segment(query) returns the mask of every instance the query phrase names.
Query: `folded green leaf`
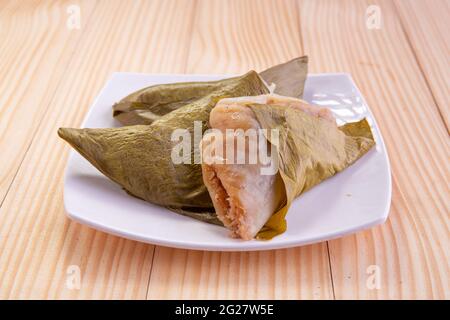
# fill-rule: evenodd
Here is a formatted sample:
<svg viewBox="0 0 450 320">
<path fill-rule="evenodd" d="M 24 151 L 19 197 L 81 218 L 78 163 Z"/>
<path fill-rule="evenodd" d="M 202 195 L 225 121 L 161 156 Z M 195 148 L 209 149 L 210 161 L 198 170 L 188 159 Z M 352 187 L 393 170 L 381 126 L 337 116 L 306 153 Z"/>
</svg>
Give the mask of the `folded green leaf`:
<svg viewBox="0 0 450 320">
<path fill-rule="evenodd" d="M 263 94 L 268 92 L 267 88 L 256 72 L 251 71 L 240 77 L 230 79 L 217 90 L 204 97 L 165 115 L 150 125 L 139 125 L 116 128 L 94 129 L 77 129 L 61 128 L 58 132 L 59 136 L 69 143 L 101 172 L 120 185 L 130 194 L 150 202 L 167 207 L 179 213 L 213 223 L 219 223 L 215 215 L 210 197 L 203 182 L 200 164 L 173 164 L 171 157 L 172 149 L 175 143 L 171 141 L 171 135 L 175 129 L 188 129 L 192 136 L 195 121 L 201 121 L 203 125 L 202 130 L 206 130 L 210 111 L 221 98 Z M 191 152 L 195 153 L 198 148 L 193 148 Z"/>
<path fill-rule="evenodd" d="M 124 125 L 149 124 L 158 119 L 166 114 L 178 109 L 218 90 L 234 81 L 236 78 L 217 81 L 201 82 L 189 82 L 157 85 L 144 88 L 133 93 L 124 98 L 113 106 L 113 116 Z M 268 84 L 275 84 L 275 92 L 286 96 L 297 97 L 301 97 L 303 93 L 304 83 L 306 79 L 308 58 L 304 56 L 289 61 L 285 63 L 274 66 L 260 73 L 261 78 Z"/>
<path fill-rule="evenodd" d="M 293 200 L 298 196 L 324 180 L 347 168 L 375 145 L 369 124 L 366 119 L 338 127 L 332 122 L 313 116 L 307 113 L 284 106 L 255 104 L 250 106 L 263 129 L 279 129 L 279 145 L 277 149 L 280 174 L 285 186 L 286 196 L 286 204 L 273 215 L 258 234 L 258 239 L 269 239 L 285 231 L 286 227 L 285 216 Z M 268 135 L 267 140 L 271 140 Z"/>
<path fill-rule="evenodd" d="M 303 97 L 304 85 L 307 76 L 308 66 L 308 59 L 307 55 L 302 57 L 296 58 L 285 63 L 274 66 L 260 73 L 260 75 L 269 85 L 273 83 L 276 85 L 273 93 L 285 96 L 299 98 Z"/>
</svg>

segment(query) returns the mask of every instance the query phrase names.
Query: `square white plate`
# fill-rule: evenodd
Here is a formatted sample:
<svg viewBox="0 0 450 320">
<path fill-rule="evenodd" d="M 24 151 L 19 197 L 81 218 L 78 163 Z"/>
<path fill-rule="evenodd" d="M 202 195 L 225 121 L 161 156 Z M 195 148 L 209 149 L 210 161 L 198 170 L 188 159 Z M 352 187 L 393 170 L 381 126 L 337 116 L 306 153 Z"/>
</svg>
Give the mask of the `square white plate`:
<svg viewBox="0 0 450 320">
<path fill-rule="evenodd" d="M 176 214 L 166 209 L 129 196 L 117 185 L 105 177 L 80 155 L 72 150 L 66 171 L 64 197 L 65 207 L 69 217 L 79 222 L 100 230 L 131 239 L 166 246 L 191 249 L 233 251 L 275 249 L 303 245 L 335 238 L 380 224 L 386 220 L 389 212 L 391 197 L 391 176 L 389 162 L 384 143 L 373 116 L 349 74 L 316 74 L 308 76 L 305 89 L 304 99 L 312 103 L 329 107 L 335 114 L 340 124 L 358 120 L 366 116 L 371 124 L 376 143 L 376 147 L 350 167 L 307 192 L 294 201 L 287 216 L 288 228 L 285 233 L 269 241 L 244 241 L 230 238 L 226 229 Z M 112 127 L 120 125 L 112 117 L 111 105 L 132 92 L 146 86 L 165 83 L 189 81 L 207 81 L 230 77 L 230 75 L 177 75 L 114 73 L 95 101 L 83 123 L 83 127 Z"/>
</svg>

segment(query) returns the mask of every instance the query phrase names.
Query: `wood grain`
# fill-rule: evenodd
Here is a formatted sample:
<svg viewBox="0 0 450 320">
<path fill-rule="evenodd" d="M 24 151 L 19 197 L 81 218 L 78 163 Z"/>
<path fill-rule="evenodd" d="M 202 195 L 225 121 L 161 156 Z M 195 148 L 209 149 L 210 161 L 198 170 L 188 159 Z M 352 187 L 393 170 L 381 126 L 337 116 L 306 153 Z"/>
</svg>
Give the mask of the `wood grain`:
<svg viewBox="0 0 450 320">
<path fill-rule="evenodd" d="M 299 248 L 256 252 L 210 252 L 174 249 L 160 247 L 156 247 L 148 294 L 148 299 L 295 299 L 329 299 L 333 297 L 326 244 L 322 243 Z"/>
<path fill-rule="evenodd" d="M 189 0 L 25 1 L 0 0 L 0 72 L 4 81 L 0 82 L 0 292 L 0 298 L 19 299 L 152 299 L 159 298 L 264 299 L 337 299 L 450 298 L 449 202 L 450 150 L 448 135 L 449 114 L 448 101 L 448 1 L 372 0 L 237 0 L 227 1 Z M 373 111 L 384 137 L 390 157 L 393 177 L 393 195 L 390 218 L 384 225 L 333 241 L 292 249 L 257 252 L 208 252 L 173 249 L 143 244 L 95 231 L 65 218 L 63 203 L 63 174 L 69 147 L 57 138 L 56 131 L 59 126 L 79 126 L 92 102 L 113 71 L 181 73 L 241 73 L 251 67 L 258 70 L 305 53 L 310 55 L 310 72 L 350 72 Z M 378 6 L 382 15 L 381 29 L 368 30 L 366 26 L 366 11 L 370 4 Z M 80 6 L 81 30 L 71 30 L 66 27 L 68 5 Z M 71 265 L 81 270 L 80 290 L 69 287 Z M 380 271 L 380 287 L 371 289 L 372 270 Z"/>
<path fill-rule="evenodd" d="M 193 8 L 191 2 L 159 1 L 133 1 L 134 6 L 122 1 L 108 1 L 98 5 L 93 11 L 89 24 L 81 29 L 82 38 L 49 105 L 40 106 L 44 118 L 40 127 L 0 210 L 0 298 L 145 298 L 152 261 L 153 246 L 122 239 L 93 230 L 70 221 L 65 217 L 62 198 L 63 184 L 63 174 L 69 147 L 56 136 L 58 126 L 79 126 L 89 106 L 112 72 L 121 70 L 149 72 L 183 72 L 186 64 L 188 31 L 191 27 Z M 68 268 L 71 264 L 81 268 L 81 290 L 71 290 L 66 286 Z M 16 125 L 15 130 L 26 130 L 26 124 Z"/>
<path fill-rule="evenodd" d="M 435 0 L 431 2 L 406 0 L 399 1 L 397 0 L 395 4 L 405 31 L 421 68 L 424 76 L 433 95 L 436 103 L 445 122 L 448 130 L 450 126 L 450 107 L 448 97 L 450 93 L 450 72 L 450 40 L 448 23 L 450 19 L 450 2 L 446 0 Z"/>
<path fill-rule="evenodd" d="M 66 10 L 70 4 L 78 5 L 83 12 L 83 19 L 88 20 L 94 6 L 95 2 L 61 1 L 3 1 L 0 10 L 0 73 L 4 81 L 0 81 L 0 148 L 2 155 L 2 164 L 0 168 L 0 203 L 2 202 L 37 129 L 43 115 L 59 83 L 80 38 L 80 32 L 69 30 L 66 26 L 67 15 Z"/>
<path fill-rule="evenodd" d="M 246 72 L 250 68 L 259 71 L 302 54 L 302 49 L 295 1 L 284 1 L 280 7 L 280 2 L 275 0 L 247 0 L 241 1 L 199 0 L 197 4 L 197 8 L 192 33 L 187 68 L 187 73 L 239 73 Z"/>
<path fill-rule="evenodd" d="M 272 252 L 224 253 L 199 252 L 156 247 L 148 294 L 148 298 L 189 299 L 213 298 L 218 299 L 267 299 L 271 298 L 308 299 L 319 298 L 328 299 L 333 297 L 331 281 L 329 270 L 326 243 L 316 245 Z M 284 6 L 280 7 L 277 1 L 261 1 L 199 1 L 192 31 L 192 40 L 188 63 L 188 72 L 193 73 L 197 72 L 232 73 L 244 72 L 253 67 L 259 70 L 302 54 L 295 3 L 291 1 L 283 1 Z"/>
<path fill-rule="evenodd" d="M 300 1 L 301 27 L 305 50 L 311 57 L 311 72 L 342 71 L 351 73 L 373 111 L 384 136 L 391 160 L 394 194 L 391 217 L 385 225 L 371 230 L 330 242 L 330 253 L 336 298 L 448 298 L 450 294 L 448 277 L 449 271 L 449 219 L 449 148 L 447 131 L 439 114 L 439 110 L 427 85 L 399 19 L 390 1 L 343 1 L 338 3 L 334 1 Z M 365 13 L 368 6 L 374 4 L 380 6 L 383 22 L 380 30 L 368 30 L 365 23 Z M 380 268 L 382 279 L 380 289 L 371 290 L 365 285 L 368 278 L 367 270 L 373 264 Z"/>
</svg>

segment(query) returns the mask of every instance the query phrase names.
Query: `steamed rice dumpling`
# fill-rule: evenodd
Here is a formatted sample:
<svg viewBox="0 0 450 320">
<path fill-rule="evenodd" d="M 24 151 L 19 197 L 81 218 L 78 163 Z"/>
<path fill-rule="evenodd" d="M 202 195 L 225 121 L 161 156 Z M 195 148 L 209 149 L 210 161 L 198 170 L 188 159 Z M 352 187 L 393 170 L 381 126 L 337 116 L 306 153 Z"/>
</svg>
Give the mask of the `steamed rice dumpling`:
<svg viewBox="0 0 450 320">
<path fill-rule="evenodd" d="M 193 136 L 194 120 L 202 123 L 201 131 L 206 130 L 210 111 L 221 98 L 263 94 L 269 92 L 267 83 L 253 70 L 242 76 L 213 82 L 194 82 L 158 85 L 144 88 L 124 98 L 113 107 L 115 119 L 130 127 L 101 129 L 75 129 L 61 128 L 57 133 L 100 171 L 123 188 L 129 194 L 147 201 L 164 206 L 178 213 L 211 223 L 222 224 L 216 217 L 213 205 L 202 179 L 201 167 L 199 163 L 190 163 L 172 164 L 171 153 L 175 143 L 171 141 L 171 133 L 178 129 L 188 129 L 192 139 L 192 159 L 198 154 L 198 143 Z M 302 95 L 307 72 L 307 57 L 301 57 L 270 68 L 263 72 L 270 85 L 274 84 L 276 89 L 294 95 Z M 283 77 L 292 80 L 283 81 Z"/>
<path fill-rule="evenodd" d="M 203 180 L 210 194 L 218 217 L 231 232 L 232 236 L 248 240 L 256 236 L 261 239 L 268 239 L 285 231 L 286 227 L 285 215 L 293 199 L 320 182 L 346 168 L 369 150 L 375 144 L 369 126 L 365 120 L 338 127 L 329 109 L 309 105 L 302 100 L 274 95 L 264 95 L 256 97 L 243 97 L 220 100 L 210 113 L 210 127 L 217 130 L 204 136 L 201 143 L 203 160 L 202 164 Z M 259 161 L 255 163 L 241 163 L 230 161 L 228 151 L 233 149 L 232 156 L 235 161 L 236 154 L 244 154 L 247 161 L 255 150 L 250 148 L 250 135 L 245 137 L 245 143 L 237 143 L 238 138 L 242 136 L 242 132 L 265 129 L 264 136 L 270 144 L 269 151 L 274 153 L 277 160 L 278 169 L 270 174 L 263 174 L 261 170 L 265 165 Z M 241 136 L 237 134 L 231 135 L 233 139 L 227 139 L 230 135 L 226 133 L 227 129 L 240 130 Z M 276 130 L 278 134 L 276 142 L 270 130 Z M 262 144 L 258 142 L 257 147 L 261 148 Z M 225 139 L 219 138 L 225 134 Z"/>
<path fill-rule="evenodd" d="M 171 158 L 172 149 L 177 142 L 171 140 L 172 133 L 178 129 L 186 129 L 192 137 L 192 148 L 190 156 L 195 157 L 195 153 L 199 153 L 198 144 L 193 137 L 194 121 L 200 121 L 202 133 L 206 129 L 210 111 L 221 98 L 248 95 L 257 95 L 268 93 L 268 89 L 256 72 L 251 71 L 242 76 L 225 80 L 220 88 L 198 100 L 167 114 L 149 125 L 139 125 L 116 128 L 92 129 L 75 129 L 63 128 L 59 129 L 58 134 L 100 171 L 109 178 L 120 185 L 131 195 L 159 205 L 167 207 L 177 212 L 205 221 L 220 224 L 216 217 L 211 200 L 202 179 L 201 166 L 192 162 L 188 163 L 174 164 Z"/>
<path fill-rule="evenodd" d="M 144 88 L 133 93 L 127 96 L 118 102 L 113 106 L 113 117 L 124 125 L 150 124 L 164 115 L 204 97 L 220 89 L 228 83 L 230 79 L 225 80 L 202 82 L 188 82 L 168 84 L 156 85 Z M 260 73 L 260 77 L 264 80 L 267 85 L 275 84 L 274 92 L 283 95 L 300 98 L 303 94 L 304 84 L 307 74 L 307 70 L 308 56 L 303 56 L 291 60 L 285 63 L 274 66 Z"/>
<path fill-rule="evenodd" d="M 164 115 L 202 98 L 227 85 L 230 79 L 225 80 L 202 82 L 188 82 L 167 84 L 157 85 L 142 89 L 131 94 L 120 101 L 113 106 L 113 116 L 124 125 L 150 124 Z"/>
<path fill-rule="evenodd" d="M 287 230 L 285 216 L 293 199 L 320 182 L 346 168 L 369 150 L 375 143 L 366 119 L 338 127 L 332 114 L 328 109 L 310 105 L 299 99 L 302 95 L 307 71 L 307 57 L 301 57 L 258 73 L 251 71 L 241 76 L 214 82 L 195 82 L 161 85 L 144 88 L 124 98 L 113 107 L 114 117 L 126 126 L 120 128 L 86 129 L 59 128 L 58 134 L 100 171 L 131 195 L 177 212 L 206 222 L 224 225 L 231 230 L 232 236 L 244 239 L 269 239 Z M 173 161 L 173 155 L 180 142 L 172 139 L 178 130 L 184 130 L 190 151 L 182 153 L 190 161 L 179 163 Z M 258 156 L 254 162 L 244 162 L 257 152 Z M 225 144 L 219 142 L 220 134 L 225 132 Z M 201 134 L 198 138 L 194 133 L 198 128 Z M 195 162 L 201 156 L 204 162 Z M 246 134 L 253 130 L 259 134 Z M 227 155 L 231 149 L 234 156 Z"/>
</svg>

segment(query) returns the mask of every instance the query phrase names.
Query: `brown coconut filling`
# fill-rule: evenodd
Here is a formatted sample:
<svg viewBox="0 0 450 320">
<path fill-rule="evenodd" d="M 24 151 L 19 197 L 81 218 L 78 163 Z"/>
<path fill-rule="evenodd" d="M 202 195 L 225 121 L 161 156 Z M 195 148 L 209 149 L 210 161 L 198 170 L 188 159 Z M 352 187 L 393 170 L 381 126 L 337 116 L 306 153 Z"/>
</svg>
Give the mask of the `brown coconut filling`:
<svg viewBox="0 0 450 320">
<path fill-rule="evenodd" d="M 216 203 L 216 213 L 219 220 L 223 222 L 224 226 L 230 230 L 233 237 L 242 238 L 248 240 L 253 239 L 249 232 L 249 228 L 245 209 L 243 208 L 238 199 L 235 199 L 230 196 L 217 174 L 213 166 L 209 165 L 205 165 L 203 168 L 203 176 L 210 182 L 207 185 L 211 196 L 213 196 Z"/>
</svg>

